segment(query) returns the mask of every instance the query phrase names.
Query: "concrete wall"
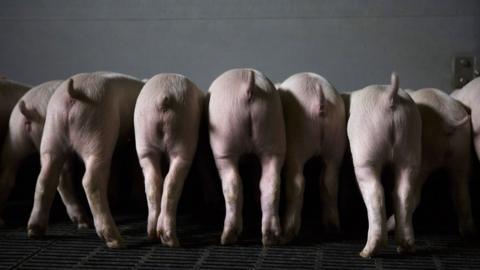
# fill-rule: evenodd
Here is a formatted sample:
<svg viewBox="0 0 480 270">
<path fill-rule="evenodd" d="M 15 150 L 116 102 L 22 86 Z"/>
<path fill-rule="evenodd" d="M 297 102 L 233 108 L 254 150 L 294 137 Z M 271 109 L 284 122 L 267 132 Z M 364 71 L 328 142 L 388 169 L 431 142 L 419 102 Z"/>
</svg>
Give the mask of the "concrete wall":
<svg viewBox="0 0 480 270">
<path fill-rule="evenodd" d="M 399 71 L 402 86 L 410 88 L 435 87 L 450 91 L 452 78 L 452 58 L 457 55 L 472 55 L 480 57 L 480 0 L 413 0 L 395 1 L 373 0 L 328 0 L 324 1 L 308 0 L 138 0 L 134 1 L 124 0 L 0 0 L 0 72 L 14 79 L 33 84 L 56 78 L 64 78 L 78 72 L 101 70 L 112 70 L 144 78 L 162 72 L 173 72 L 185 74 L 206 90 L 213 79 L 227 69 L 238 67 L 253 67 L 263 72 L 275 82 L 282 80 L 295 72 L 310 71 L 323 75 L 341 91 L 354 90 L 369 84 L 388 82 L 391 70 Z"/>
</svg>

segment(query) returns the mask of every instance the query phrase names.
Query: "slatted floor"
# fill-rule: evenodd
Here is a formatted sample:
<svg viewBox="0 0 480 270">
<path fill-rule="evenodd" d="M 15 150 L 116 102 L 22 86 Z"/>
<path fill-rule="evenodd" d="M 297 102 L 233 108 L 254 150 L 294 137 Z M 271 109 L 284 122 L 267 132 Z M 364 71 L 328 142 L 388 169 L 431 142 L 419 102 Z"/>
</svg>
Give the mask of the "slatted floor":
<svg viewBox="0 0 480 270">
<path fill-rule="evenodd" d="M 452 235 L 417 235 L 417 255 L 401 256 L 396 254 L 391 235 L 388 248 L 379 257 L 372 259 L 362 259 L 357 255 L 363 244 L 361 237 L 338 237 L 321 241 L 299 241 L 293 245 L 276 247 L 262 248 L 256 235 L 244 236 L 237 245 L 226 247 L 218 245 L 220 230 L 195 225 L 188 216 L 179 219 L 179 236 L 183 248 L 169 248 L 146 240 L 145 233 L 146 225 L 143 216 L 138 215 L 118 216 L 117 221 L 128 248 L 120 250 L 109 250 L 97 237 L 93 229 L 79 231 L 68 222 L 61 222 L 50 225 L 47 238 L 37 240 L 27 240 L 25 227 L 13 227 L 0 229 L 0 269 L 157 269 L 480 269 L 480 246 L 476 244 L 465 244 L 459 237 Z M 307 235 L 302 239 L 310 239 Z"/>
</svg>

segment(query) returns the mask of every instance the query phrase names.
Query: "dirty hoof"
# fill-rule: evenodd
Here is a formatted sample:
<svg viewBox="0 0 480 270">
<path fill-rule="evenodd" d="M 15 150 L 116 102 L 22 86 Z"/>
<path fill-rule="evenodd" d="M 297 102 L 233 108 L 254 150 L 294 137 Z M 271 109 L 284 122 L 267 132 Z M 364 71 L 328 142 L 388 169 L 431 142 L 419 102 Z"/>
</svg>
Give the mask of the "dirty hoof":
<svg viewBox="0 0 480 270">
<path fill-rule="evenodd" d="M 386 238 L 375 240 L 377 241 L 372 241 L 371 244 L 367 244 L 364 248 L 359 254 L 361 257 L 366 258 L 370 258 L 375 256 L 379 254 L 380 250 L 386 246 L 387 244 L 387 238 L 385 237 Z"/>
<path fill-rule="evenodd" d="M 157 234 L 155 230 L 151 231 L 148 231 L 147 234 L 147 238 L 149 241 L 153 241 L 158 240 Z"/>
<path fill-rule="evenodd" d="M 77 229 L 82 230 L 88 229 L 92 227 L 91 226 L 89 223 L 85 222 L 79 222 L 77 225 Z"/>
<path fill-rule="evenodd" d="M 221 244 L 224 245 L 228 245 L 232 244 L 236 242 L 239 236 L 240 232 L 236 229 L 225 229 L 222 234 L 221 239 Z"/>
<path fill-rule="evenodd" d="M 397 253 L 400 254 L 410 254 L 415 252 L 415 247 L 414 240 L 407 240 L 397 244 Z"/>
<path fill-rule="evenodd" d="M 106 244 L 108 248 L 115 249 L 121 249 L 126 247 L 126 246 L 123 241 L 124 240 L 113 240 L 109 241 L 106 241 Z"/>
<path fill-rule="evenodd" d="M 371 258 L 377 255 L 378 255 L 380 248 L 378 247 L 376 247 L 372 249 L 366 248 L 365 248 L 358 254 L 363 258 Z"/>
<path fill-rule="evenodd" d="M 180 245 L 178 240 L 175 234 L 168 232 L 162 231 L 164 232 L 159 232 L 159 236 L 161 240 L 162 244 L 171 247 L 179 247 Z"/>
<path fill-rule="evenodd" d="M 338 219 L 332 218 L 325 218 L 322 222 L 322 226 L 324 231 L 326 232 L 330 232 L 335 233 L 340 232 L 340 224 Z"/>
<path fill-rule="evenodd" d="M 279 231 L 269 231 L 262 235 L 262 242 L 263 246 L 269 246 L 278 245 L 282 243 L 280 233 Z"/>
<path fill-rule="evenodd" d="M 44 226 L 37 225 L 31 224 L 33 225 L 28 225 L 28 238 L 32 239 L 39 238 L 43 237 L 45 235 L 46 229 Z"/>
<path fill-rule="evenodd" d="M 284 227 L 283 232 L 284 232 L 282 237 L 281 242 L 283 244 L 287 244 L 293 240 L 298 234 L 300 229 L 300 226 L 298 222 L 293 222 Z"/>
</svg>

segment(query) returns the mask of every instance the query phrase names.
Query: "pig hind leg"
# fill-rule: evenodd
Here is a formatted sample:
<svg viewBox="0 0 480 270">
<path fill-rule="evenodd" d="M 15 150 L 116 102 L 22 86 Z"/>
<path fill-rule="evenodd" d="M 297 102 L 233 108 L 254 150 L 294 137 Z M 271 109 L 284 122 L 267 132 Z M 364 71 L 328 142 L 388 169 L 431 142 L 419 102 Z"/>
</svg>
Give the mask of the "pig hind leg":
<svg viewBox="0 0 480 270">
<path fill-rule="evenodd" d="M 305 185 L 305 181 L 303 173 L 304 162 L 300 162 L 296 159 L 292 158 L 288 158 L 285 164 L 285 172 L 286 180 L 285 189 L 287 202 L 283 222 L 283 240 L 285 243 L 291 241 L 299 232 L 301 225 L 301 212 L 303 201 L 303 197 Z"/>
<path fill-rule="evenodd" d="M 15 185 L 16 175 L 21 162 L 24 158 L 30 154 L 35 152 L 33 144 L 29 143 L 27 136 L 12 136 L 11 134 L 7 134 L 5 141 L 1 149 L 0 166 L 0 214 L 2 211 L 4 206 L 7 201 L 11 191 Z M 4 224 L 3 220 L 0 217 L 0 226 L 1 228 Z"/>
<path fill-rule="evenodd" d="M 260 181 L 261 202 L 262 216 L 262 241 L 263 245 L 274 245 L 279 243 L 281 233 L 281 229 L 278 212 L 280 192 L 280 173 L 284 158 L 283 156 L 273 155 L 265 155 L 261 158 L 262 168 L 262 175 Z"/>
<path fill-rule="evenodd" d="M 415 240 L 412 222 L 413 213 L 419 202 L 421 194 L 421 187 L 415 186 L 421 183 L 416 178 L 418 173 L 415 168 L 409 167 L 401 167 L 396 172 L 395 184 L 393 192 L 393 197 L 395 217 L 395 236 L 397 244 L 397 252 L 402 253 L 414 251 Z"/>
<path fill-rule="evenodd" d="M 187 176 L 191 163 L 191 159 L 186 159 L 178 156 L 170 158 L 170 167 L 165 179 L 161 203 L 161 210 L 157 225 L 157 233 L 164 245 L 171 246 L 179 246 L 179 242 L 176 235 L 176 215 L 178 203 L 183 189 L 184 182 Z"/>
<path fill-rule="evenodd" d="M 380 169 L 372 166 L 355 166 L 355 172 L 358 184 L 367 209 L 368 219 L 369 225 L 367 242 L 364 248 L 360 253 L 360 256 L 365 257 L 370 257 L 376 255 L 381 248 L 386 245 L 387 241 L 386 220 L 386 216 L 384 192 L 380 177 Z"/>
<path fill-rule="evenodd" d="M 421 169 L 417 179 L 414 183 L 416 186 L 413 188 L 415 193 L 414 194 L 417 205 L 420 202 L 423 185 L 426 181 L 432 172 L 433 170 L 432 168 L 428 166 L 424 163 L 423 165 L 422 163 L 422 169 Z M 388 219 L 387 224 L 387 228 L 388 232 L 393 232 L 396 228 L 396 222 L 395 213 L 393 213 Z"/>
<path fill-rule="evenodd" d="M 34 237 L 41 236 L 45 233 L 48 221 L 50 208 L 54 198 L 56 190 L 58 186 L 60 177 L 65 159 L 64 154 L 59 154 L 59 152 L 54 150 L 55 151 L 44 151 L 41 155 L 41 170 L 37 180 L 35 191 L 33 208 L 28 223 L 28 237 Z"/>
<path fill-rule="evenodd" d="M 457 164 L 457 168 L 453 168 L 452 169 L 453 165 L 450 166 L 449 171 L 451 182 L 453 203 L 457 213 L 459 227 L 459 231 L 462 237 L 467 237 L 475 235 L 476 231 L 472 214 L 471 206 L 471 202 L 469 190 L 469 172 L 468 168 L 460 168 L 469 166 L 469 163 L 470 162 L 464 162 L 468 164 L 460 165 Z"/>
<path fill-rule="evenodd" d="M 325 168 L 320 180 L 320 189 L 322 204 L 322 223 L 325 229 L 334 230 L 338 231 L 340 228 L 337 200 L 338 194 L 338 180 L 339 168 L 340 164 L 336 161 L 326 160 L 325 163 Z"/>
<path fill-rule="evenodd" d="M 144 156 L 140 158 L 140 163 L 144 175 L 145 183 L 145 190 L 147 201 L 148 208 L 148 212 L 147 233 L 150 240 L 157 238 L 157 234 L 156 230 L 157 226 L 157 222 L 160 214 L 160 208 L 163 184 L 163 177 L 161 172 L 160 159 L 160 154 L 156 153 Z"/>
<path fill-rule="evenodd" d="M 84 160 L 86 170 L 82 182 L 87 198 L 90 207 L 93 215 L 96 231 L 99 237 L 106 242 L 107 246 L 111 248 L 119 248 L 123 246 L 123 241 L 112 217 L 108 203 L 107 188 L 111 164 L 111 153 L 103 153 L 100 151 L 93 154 L 86 155 L 82 155 L 82 159 Z"/>
<path fill-rule="evenodd" d="M 225 200 L 226 213 L 224 222 L 224 226 L 221 238 L 221 243 L 224 245 L 234 243 L 242 231 L 243 222 L 242 219 L 243 197 L 243 189 L 241 180 L 238 169 L 238 158 L 229 157 L 221 158 L 216 157 L 215 160 L 217 168 L 218 169 L 222 184 L 222 188 Z"/>
<path fill-rule="evenodd" d="M 57 189 L 66 208 L 68 216 L 75 225 L 80 229 L 88 228 L 90 226 L 91 222 L 82 206 L 77 197 L 73 185 L 73 180 L 71 175 L 73 167 L 71 159 L 64 164 Z"/>
<path fill-rule="evenodd" d="M 108 248 L 119 248 L 123 247 L 123 240 L 113 219 L 110 209 L 108 199 L 108 185 L 112 162 L 113 153 L 117 142 L 119 131 L 119 119 L 113 118 L 103 122 L 109 125 L 100 125 L 89 123 L 91 125 L 87 127 L 80 128 L 80 122 L 73 121 L 74 127 L 70 136 L 75 136 L 71 139 L 74 148 L 85 164 L 85 173 L 82 180 L 82 184 L 93 216 L 95 228 L 98 236 L 105 241 Z M 86 114 L 87 117 L 98 118 L 107 117 L 104 115 L 90 115 Z"/>
</svg>

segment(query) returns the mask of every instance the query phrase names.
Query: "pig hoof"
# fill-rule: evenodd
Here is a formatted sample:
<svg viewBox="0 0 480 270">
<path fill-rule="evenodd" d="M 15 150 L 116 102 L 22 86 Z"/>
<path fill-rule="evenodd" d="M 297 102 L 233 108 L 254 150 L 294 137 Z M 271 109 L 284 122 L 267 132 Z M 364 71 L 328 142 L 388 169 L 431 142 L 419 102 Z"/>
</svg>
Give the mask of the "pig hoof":
<svg viewBox="0 0 480 270">
<path fill-rule="evenodd" d="M 372 252 L 364 249 L 365 250 L 363 250 L 358 254 L 363 258 L 372 258 L 370 257 L 377 255 Z"/>
<path fill-rule="evenodd" d="M 282 238 L 282 244 L 286 244 L 290 242 L 298 235 L 299 229 L 300 226 L 289 226 L 284 229 L 284 234 Z"/>
<path fill-rule="evenodd" d="M 370 258 L 377 255 L 381 249 L 387 245 L 387 240 L 389 240 L 385 237 L 381 237 L 383 238 L 370 242 L 373 244 L 367 244 L 364 248 L 359 254 L 361 257 L 366 258 Z"/>
<path fill-rule="evenodd" d="M 170 231 L 160 230 L 157 233 L 163 245 L 165 245 L 171 247 L 180 247 L 179 242 L 175 234 Z"/>
<path fill-rule="evenodd" d="M 77 217 L 79 218 L 73 218 L 73 223 L 77 225 L 77 229 L 87 229 L 91 227 L 91 223 L 87 218 L 81 217 Z"/>
<path fill-rule="evenodd" d="M 404 245 L 406 246 L 398 246 L 397 249 L 397 253 L 400 254 L 410 254 L 415 252 L 415 247 L 414 245 L 410 246 L 408 245 Z"/>
<path fill-rule="evenodd" d="M 373 248 L 369 248 L 365 247 L 359 254 L 362 258 L 371 258 L 379 253 L 380 248 L 381 247 L 377 246 Z"/>
<path fill-rule="evenodd" d="M 236 230 L 228 229 L 230 230 L 226 230 L 222 233 L 221 240 L 221 244 L 223 245 L 227 245 L 232 244 L 236 242 L 240 233 Z"/>
<path fill-rule="evenodd" d="M 151 231 L 147 232 L 147 238 L 149 241 L 153 241 L 157 240 L 157 235 L 156 231 Z"/>
<path fill-rule="evenodd" d="M 281 228 L 280 223 L 277 217 L 272 217 L 262 224 L 262 242 L 264 246 L 267 246 L 276 245 L 280 244 L 281 236 Z M 295 231 L 299 226 L 299 222 L 296 222 L 294 226 Z"/>
<path fill-rule="evenodd" d="M 262 243 L 264 246 L 268 246 L 279 245 L 281 242 L 280 236 L 279 234 L 267 233 L 269 234 L 264 234 L 262 237 Z"/>
<path fill-rule="evenodd" d="M 87 229 L 93 227 L 91 226 L 92 222 L 88 218 L 81 216 L 79 217 L 74 219 L 74 223 L 77 224 L 77 228 L 80 229 Z"/>
<path fill-rule="evenodd" d="M 125 243 L 124 245 L 123 240 L 113 240 L 109 241 L 106 241 L 106 244 L 108 248 L 114 249 L 118 249 L 125 248 Z"/>
<path fill-rule="evenodd" d="M 28 228 L 28 238 L 32 239 L 39 238 L 45 235 L 46 229 L 45 227 L 38 225 L 29 225 Z"/>
<path fill-rule="evenodd" d="M 340 230 L 340 223 L 338 219 L 339 218 L 332 218 L 326 217 L 322 222 L 322 224 L 324 231 L 329 232 L 339 232 Z"/>
<path fill-rule="evenodd" d="M 287 244 L 292 241 L 295 236 L 291 233 L 286 233 L 288 234 L 284 234 L 281 240 L 281 242 L 283 245 Z"/>
<path fill-rule="evenodd" d="M 400 254 L 405 254 L 414 253 L 415 251 L 415 241 L 412 239 L 404 239 L 406 240 L 398 241 L 397 239 L 397 253 Z"/>
<path fill-rule="evenodd" d="M 324 231 L 328 233 L 333 233 L 338 234 L 340 232 L 340 228 L 339 224 L 332 223 L 328 223 L 323 225 Z"/>
<path fill-rule="evenodd" d="M 84 230 L 90 228 L 90 227 L 89 223 L 83 222 L 79 222 L 77 225 L 77 229 L 82 230 Z"/>
</svg>

